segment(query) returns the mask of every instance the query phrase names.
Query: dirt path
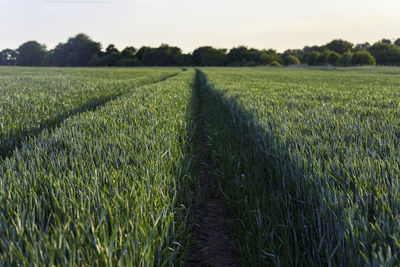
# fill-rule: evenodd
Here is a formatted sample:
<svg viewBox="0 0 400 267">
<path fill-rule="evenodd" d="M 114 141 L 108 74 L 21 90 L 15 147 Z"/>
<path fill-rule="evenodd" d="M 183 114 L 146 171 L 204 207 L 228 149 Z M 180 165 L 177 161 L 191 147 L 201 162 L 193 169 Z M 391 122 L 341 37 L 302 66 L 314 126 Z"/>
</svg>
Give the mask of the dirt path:
<svg viewBox="0 0 400 267">
<path fill-rule="evenodd" d="M 198 174 L 198 187 L 197 198 L 198 208 L 196 216 L 198 220 L 198 225 L 194 228 L 195 242 L 195 246 L 189 261 L 188 266 L 237 266 L 235 255 L 232 246 L 232 240 L 225 222 L 227 214 L 227 209 L 223 198 L 220 192 L 216 175 L 213 173 L 211 157 L 204 128 L 205 119 L 202 115 L 203 104 L 200 92 L 201 88 L 197 73 L 194 88 L 197 100 L 195 113 L 196 113 L 197 130 L 196 134 L 197 150 L 195 155 L 197 163 L 196 170 Z"/>
</svg>

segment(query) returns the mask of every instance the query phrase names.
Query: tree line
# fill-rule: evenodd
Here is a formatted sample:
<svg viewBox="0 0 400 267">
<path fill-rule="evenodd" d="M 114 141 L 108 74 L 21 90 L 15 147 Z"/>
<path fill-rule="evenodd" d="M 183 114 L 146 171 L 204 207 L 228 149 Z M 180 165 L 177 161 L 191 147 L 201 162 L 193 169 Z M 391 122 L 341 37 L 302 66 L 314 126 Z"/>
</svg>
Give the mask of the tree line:
<svg viewBox="0 0 400 267">
<path fill-rule="evenodd" d="M 273 49 L 257 49 L 241 46 L 230 49 L 221 49 L 208 46 L 199 47 L 192 52 L 186 54 L 178 47 L 163 44 L 156 48 L 144 46 L 138 49 L 132 46 L 127 47 L 120 51 L 112 44 L 108 45 L 103 51 L 101 44 L 92 40 L 88 35 L 82 33 L 68 39 L 66 43 L 59 43 L 53 50 L 47 50 L 46 46 L 35 41 L 25 42 L 16 49 L 5 49 L 0 52 L 0 65 L 37 66 L 167 66 L 250 66 L 267 65 L 272 66 L 305 64 L 306 65 L 336 65 L 341 66 L 364 65 L 400 65 L 400 38 L 393 42 L 388 39 L 383 39 L 373 44 L 365 43 L 355 45 L 345 40 L 337 39 L 321 46 L 306 46 L 302 49 L 290 49 L 280 53 Z"/>
</svg>

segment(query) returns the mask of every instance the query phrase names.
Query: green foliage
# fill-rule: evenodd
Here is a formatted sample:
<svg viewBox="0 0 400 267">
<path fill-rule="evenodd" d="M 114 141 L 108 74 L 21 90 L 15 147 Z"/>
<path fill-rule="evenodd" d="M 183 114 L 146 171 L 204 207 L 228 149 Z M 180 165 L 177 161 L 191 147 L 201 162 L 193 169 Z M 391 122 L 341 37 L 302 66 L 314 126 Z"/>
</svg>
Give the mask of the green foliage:
<svg viewBox="0 0 400 267">
<path fill-rule="evenodd" d="M 263 65 L 269 65 L 273 63 L 274 61 L 279 63 L 281 61 L 281 57 L 278 55 L 276 50 L 272 49 L 267 49 L 269 50 L 261 50 L 261 51 L 258 57 L 258 64 Z"/>
<path fill-rule="evenodd" d="M 263 65 L 268 64 L 274 60 L 279 61 L 280 59 L 275 50 L 270 49 L 268 50 L 259 50 L 252 48 L 248 48 L 244 46 L 240 46 L 231 49 L 227 55 L 226 59 L 228 65 L 233 66 L 250 66 Z"/>
<path fill-rule="evenodd" d="M 397 266 L 400 262 L 400 199 L 399 160 L 400 142 L 398 136 L 400 126 L 395 118 L 400 117 L 399 102 L 400 71 L 396 68 L 371 68 L 361 67 L 326 71 L 322 69 L 288 69 L 274 68 L 246 70 L 214 69 L 204 69 L 203 84 L 205 114 L 208 119 L 207 132 L 222 191 L 229 207 L 231 229 L 237 240 L 237 251 L 240 264 L 246 266 Z"/>
<path fill-rule="evenodd" d="M 283 59 L 283 64 L 286 65 L 298 65 L 300 64 L 300 60 L 294 55 L 291 54 L 286 56 Z"/>
<path fill-rule="evenodd" d="M 79 34 L 74 37 L 68 39 L 67 43 L 62 43 L 58 44 L 54 50 L 54 54 L 52 60 L 52 66 L 88 66 L 92 58 L 100 53 L 100 43 L 95 42 L 90 39 L 90 37 L 84 34 Z"/>
<path fill-rule="evenodd" d="M 328 57 L 327 60 L 328 63 L 332 65 L 337 65 L 339 62 L 341 55 L 335 52 L 331 52 Z"/>
<path fill-rule="evenodd" d="M 307 60 L 308 65 L 316 65 L 318 64 L 318 60 L 321 55 L 321 53 L 317 51 L 312 51 L 308 57 L 308 62 Z"/>
<path fill-rule="evenodd" d="M 206 47 L 200 47 L 193 51 L 192 56 L 194 65 L 209 66 L 222 66 L 225 64 L 226 60 L 226 49 L 218 49 L 208 46 L 204 46 Z"/>
<path fill-rule="evenodd" d="M 16 65 L 17 58 L 18 54 L 17 51 L 10 49 L 5 49 L 0 52 L 0 65 L 11 66 Z"/>
<path fill-rule="evenodd" d="M 376 63 L 380 65 L 400 65 L 400 47 L 398 47 L 394 45 L 381 42 L 377 42 L 379 43 L 376 43 L 372 46 L 368 48 L 368 50 L 376 60 Z"/>
<path fill-rule="evenodd" d="M 128 91 L 133 87 L 156 81 L 178 72 L 178 69 L 160 69 L 156 71 L 152 69 L 118 69 L 114 71 L 84 68 L 40 69 L 12 68 L 14 69 L 3 68 L 6 72 L 0 75 L 0 105 L 1 109 L 0 118 L 0 155 L 7 155 L 28 136 L 36 134 L 45 128 L 55 125 L 72 115 L 94 107 Z"/>
<path fill-rule="evenodd" d="M 194 75 L 193 71 L 182 72 L 177 76 L 156 84 L 136 87 L 130 78 L 132 73 L 126 71 L 122 73 L 118 70 L 104 70 L 97 73 L 99 79 L 104 75 L 111 79 L 121 79 L 123 75 L 127 81 L 113 84 L 129 90 L 125 95 L 94 111 L 85 112 L 70 118 L 53 130 L 45 131 L 39 135 L 24 142 L 21 149 L 2 162 L 0 172 L 1 181 L 0 194 L 0 227 L 1 231 L 0 246 L 0 266 L 32 265 L 37 266 L 162 266 L 182 265 L 188 245 L 187 219 L 191 202 L 190 191 L 190 173 L 192 154 L 190 143 L 192 125 L 188 119 L 188 107 L 191 97 L 190 85 Z M 89 81 L 80 81 L 84 84 L 96 83 L 96 77 L 91 76 Z M 151 76 L 159 76 L 159 70 L 153 70 Z"/>
<path fill-rule="evenodd" d="M 385 38 L 379 41 L 382 43 L 391 45 L 392 43 L 393 42 L 389 39 L 385 39 Z"/>
<path fill-rule="evenodd" d="M 137 59 L 143 64 L 149 66 L 178 66 L 184 64 L 185 58 L 180 48 L 167 45 L 168 44 L 162 44 L 159 48 L 144 47 L 140 48 L 136 54 Z"/>
<path fill-rule="evenodd" d="M 375 65 L 376 63 L 375 58 L 367 51 L 357 51 L 353 56 L 351 62 L 352 64 L 359 65 Z"/>
<path fill-rule="evenodd" d="M 297 57 L 302 64 L 314 65 L 337 64 L 337 54 L 367 50 L 377 59 L 377 63 L 383 65 L 400 65 L 400 53 L 397 49 L 400 45 L 400 38 L 393 43 L 388 39 L 383 39 L 372 46 L 367 42 L 355 46 L 350 42 L 339 39 L 334 40 L 323 46 L 306 46 L 302 49 L 290 49 L 279 55 L 275 49 L 264 49 L 260 50 L 243 46 L 235 47 L 229 50 L 216 48 L 209 46 L 205 46 L 195 49 L 192 53 L 184 54 L 180 48 L 163 44 L 159 47 L 155 48 L 143 46 L 138 50 L 129 46 L 120 52 L 113 44 L 109 45 L 105 51 L 101 51 L 101 44 L 93 41 L 85 34 L 79 34 L 72 38 L 69 38 L 67 43 L 61 43 L 53 50 L 47 53 L 44 47 L 41 48 L 43 53 L 39 59 L 20 61 L 22 65 L 63 66 L 193 66 L 251 66 L 268 65 L 274 61 L 284 64 L 283 59 L 289 55 Z M 5 50 L 0 65 L 13 65 L 15 55 Z M 36 51 L 31 43 L 40 46 L 36 41 L 30 41 L 31 46 L 27 51 Z M 331 52 L 336 53 L 330 57 Z M 9 59 L 6 63 L 3 59 Z"/>
<path fill-rule="evenodd" d="M 357 49 L 367 49 L 371 46 L 369 42 L 365 42 L 365 43 L 358 44 L 354 47 Z"/>
<path fill-rule="evenodd" d="M 347 66 L 352 64 L 353 53 L 351 52 L 348 52 L 344 53 L 341 57 L 339 61 L 340 64 L 344 66 Z"/>
<path fill-rule="evenodd" d="M 6 154 L 0 164 L 0 265 L 9 266 L 29 265 L 46 266 L 98 265 L 103 266 L 182 266 L 190 247 L 188 229 L 191 223 L 193 146 L 191 138 L 195 129 L 191 112 L 193 69 L 182 72 L 175 68 L 41 68 L 0 67 L 1 142 Z M 259 68 L 255 69 L 205 68 L 200 80 L 206 134 L 220 188 L 229 209 L 229 224 L 236 239 L 235 245 L 240 265 L 260 266 L 397 266 L 400 262 L 400 182 L 398 178 L 400 171 L 399 102 L 400 71 L 396 68 L 359 67 L 355 68 Z M 364 51 L 343 53 L 350 61 L 366 56 Z M 15 139 L 20 143 L 15 151 L 7 151 Z M 111 46 L 107 53 L 117 53 Z"/>
<path fill-rule="evenodd" d="M 46 49 L 44 45 L 42 45 L 35 41 L 28 41 L 23 44 L 17 49 L 18 53 L 17 58 L 17 65 L 22 66 L 40 66 L 44 57 L 46 53 Z"/>
<path fill-rule="evenodd" d="M 269 66 L 276 67 L 281 66 L 281 64 L 277 61 L 272 61 L 269 65 Z"/>
<path fill-rule="evenodd" d="M 352 49 L 353 45 L 352 43 L 340 39 L 336 39 L 325 45 L 328 49 L 338 53 L 341 54 L 342 54 Z"/>
<path fill-rule="evenodd" d="M 323 51 L 325 52 L 320 53 L 316 61 L 317 66 L 318 65 L 322 65 L 330 63 L 329 62 L 328 60 L 332 52 L 333 51 L 327 50 Z"/>
</svg>

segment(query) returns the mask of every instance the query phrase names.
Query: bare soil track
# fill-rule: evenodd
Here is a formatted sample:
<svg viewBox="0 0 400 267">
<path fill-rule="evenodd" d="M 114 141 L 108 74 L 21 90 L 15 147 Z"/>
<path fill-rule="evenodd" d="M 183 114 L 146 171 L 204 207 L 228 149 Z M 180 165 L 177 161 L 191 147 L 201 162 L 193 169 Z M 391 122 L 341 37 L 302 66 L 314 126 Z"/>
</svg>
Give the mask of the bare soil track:
<svg viewBox="0 0 400 267">
<path fill-rule="evenodd" d="M 232 245 L 232 240 L 226 224 L 227 209 L 223 197 L 220 192 L 217 177 L 213 172 L 213 165 L 207 141 L 207 137 L 204 129 L 205 121 L 203 114 L 203 103 L 201 95 L 202 82 L 199 78 L 199 71 L 197 71 L 193 90 L 195 95 L 195 118 L 197 126 L 196 135 L 196 140 L 197 150 L 195 155 L 196 159 L 196 171 L 198 175 L 198 186 L 197 199 L 198 209 L 195 217 L 198 221 L 198 225 L 193 230 L 194 236 L 196 237 L 193 251 L 187 266 L 237 266 L 236 260 Z"/>
</svg>

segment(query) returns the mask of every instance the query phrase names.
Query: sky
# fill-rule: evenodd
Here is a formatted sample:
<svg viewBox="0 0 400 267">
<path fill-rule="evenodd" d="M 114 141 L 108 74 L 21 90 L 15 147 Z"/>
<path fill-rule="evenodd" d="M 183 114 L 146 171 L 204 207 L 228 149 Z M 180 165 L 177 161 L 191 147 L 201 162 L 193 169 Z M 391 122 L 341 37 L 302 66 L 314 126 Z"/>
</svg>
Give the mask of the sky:
<svg viewBox="0 0 400 267">
<path fill-rule="evenodd" d="M 98 0 L 0 0 L 0 49 L 10 48 L 15 49 L 25 41 L 34 40 L 46 45 L 49 50 L 58 44 L 79 33 L 86 33 L 94 40 L 102 43 L 103 48 L 112 43 L 119 49 L 129 46 L 140 47 L 145 45 L 155 47 L 163 43 L 180 47 L 185 52 L 190 52 L 200 46 L 209 45 L 219 48 L 230 48 L 241 45 L 262 49 L 274 48 L 281 52 L 287 49 L 302 48 L 306 45 L 322 45 L 334 39 L 340 38 L 356 43 L 368 42 L 373 43 L 383 38 L 395 39 L 400 38 L 400 0 L 392 0 L 248 0 L 244 1 L 230 0 Z"/>
</svg>

